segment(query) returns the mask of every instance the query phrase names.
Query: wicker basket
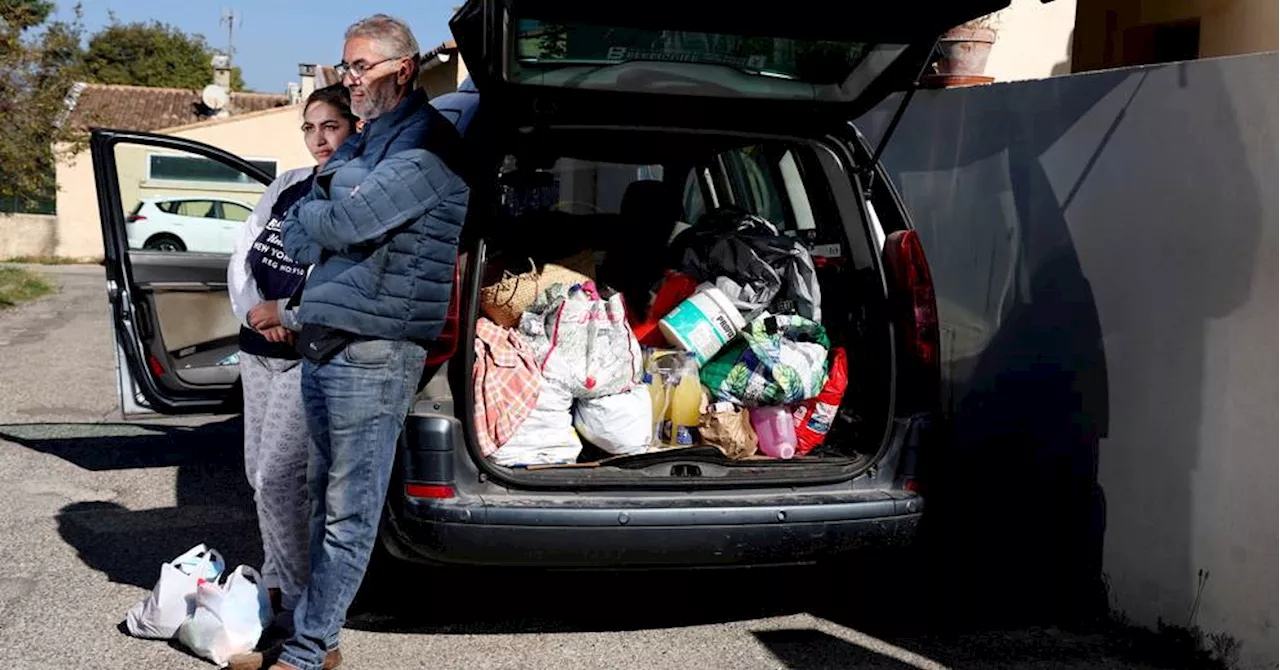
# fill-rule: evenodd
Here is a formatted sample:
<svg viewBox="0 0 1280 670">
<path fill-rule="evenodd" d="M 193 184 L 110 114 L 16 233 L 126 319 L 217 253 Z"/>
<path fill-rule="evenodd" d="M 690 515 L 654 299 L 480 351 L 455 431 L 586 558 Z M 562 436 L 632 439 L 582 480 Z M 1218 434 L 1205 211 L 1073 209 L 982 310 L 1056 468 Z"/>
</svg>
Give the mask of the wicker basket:
<svg viewBox="0 0 1280 670">
<path fill-rule="evenodd" d="M 502 327 L 515 327 L 519 322 L 522 314 L 537 298 L 540 292 L 556 283 L 577 284 L 593 281 L 590 276 L 565 266 L 584 267 L 577 256 L 555 263 L 547 263 L 540 272 L 534 261 L 529 259 L 529 270 L 518 274 L 504 271 L 500 280 L 480 290 L 480 306 L 486 317 Z"/>
</svg>

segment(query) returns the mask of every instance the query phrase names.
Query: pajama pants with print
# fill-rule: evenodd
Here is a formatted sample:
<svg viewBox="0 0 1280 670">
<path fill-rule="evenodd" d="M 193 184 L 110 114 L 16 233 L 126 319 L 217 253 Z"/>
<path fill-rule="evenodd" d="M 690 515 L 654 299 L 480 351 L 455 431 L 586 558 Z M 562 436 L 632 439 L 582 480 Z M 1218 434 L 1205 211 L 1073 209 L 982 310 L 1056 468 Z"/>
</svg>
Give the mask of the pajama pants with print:
<svg viewBox="0 0 1280 670">
<path fill-rule="evenodd" d="M 266 588 L 280 588 L 282 605 L 285 610 L 293 610 L 306 585 L 309 574 L 309 512 L 307 474 L 310 440 L 301 392 L 302 361 L 257 356 L 240 352 L 240 368 L 244 397 L 244 456 L 246 476 L 253 491 L 264 551 L 263 580 Z"/>
</svg>

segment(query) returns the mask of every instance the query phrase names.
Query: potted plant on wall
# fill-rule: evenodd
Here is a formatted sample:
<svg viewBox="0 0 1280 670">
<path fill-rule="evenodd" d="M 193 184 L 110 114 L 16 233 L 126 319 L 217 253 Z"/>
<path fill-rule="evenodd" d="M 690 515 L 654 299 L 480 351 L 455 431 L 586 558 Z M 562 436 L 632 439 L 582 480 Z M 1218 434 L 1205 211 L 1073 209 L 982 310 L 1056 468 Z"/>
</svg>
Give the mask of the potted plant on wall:
<svg viewBox="0 0 1280 670">
<path fill-rule="evenodd" d="M 929 88 L 942 88 L 992 83 L 995 78 L 984 74 L 990 51 L 996 40 L 999 26 L 1000 12 L 996 12 L 975 19 L 950 29 L 939 38 L 938 44 L 939 58 L 922 80 L 922 86 Z"/>
</svg>

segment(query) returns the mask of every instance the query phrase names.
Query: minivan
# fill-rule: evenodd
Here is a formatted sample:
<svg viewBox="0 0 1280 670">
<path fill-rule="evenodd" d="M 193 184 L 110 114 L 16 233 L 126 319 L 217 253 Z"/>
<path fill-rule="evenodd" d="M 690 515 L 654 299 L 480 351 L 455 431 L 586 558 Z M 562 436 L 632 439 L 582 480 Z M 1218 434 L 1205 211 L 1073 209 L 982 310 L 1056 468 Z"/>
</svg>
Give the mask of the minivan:
<svg viewBox="0 0 1280 670">
<path fill-rule="evenodd" d="M 895 91 L 912 90 L 932 60 L 942 31 L 1007 5 L 1007 0 L 865 2 L 846 12 L 844 3 L 784 3 L 758 8 L 711 0 L 694 9 L 686 2 L 651 0 L 642 7 L 586 0 L 468 0 L 449 22 L 475 90 L 449 99 L 455 118 L 465 118 L 472 195 L 459 253 L 457 345 L 444 364 L 429 366 L 404 428 L 380 534 L 381 545 L 397 558 L 435 564 L 605 569 L 803 564 L 912 542 L 921 520 L 927 488 L 919 478 L 935 439 L 940 376 L 937 312 L 929 267 L 909 217 L 878 159 L 887 135 L 872 146 L 851 122 Z M 783 460 L 730 460 L 714 448 L 673 449 L 610 459 L 587 448 L 579 462 L 547 467 L 502 467 L 482 458 L 473 426 L 472 345 L 481 285 L 513 259 L 551 260 L 588 249 L 600 259 L 600 271 L 637 285 L 661 275 L 665 250 L 673 235 L 726 206 L 763 217 L 811 251 L 822 289 L 822 322 L 831 340 L 848 351 L 850 385 L 824 444 L 806 457 Z M 188 139 L 137 132 L 94 130 L 91 139 L 125 409 L 177 414 L 235 412 L 241 395 L 235 362 L 237 324 L 226 301 L 225 257 L 128 248 L 122 196 L 130 148 L 185 152 L 226 165 L 265 185 L 269 177 L 238 156 Z M 552 212 L 530 217 L 504 205 L 504 179 L 525 170 L 548 174 L 557 200 Z"/>
</svg>

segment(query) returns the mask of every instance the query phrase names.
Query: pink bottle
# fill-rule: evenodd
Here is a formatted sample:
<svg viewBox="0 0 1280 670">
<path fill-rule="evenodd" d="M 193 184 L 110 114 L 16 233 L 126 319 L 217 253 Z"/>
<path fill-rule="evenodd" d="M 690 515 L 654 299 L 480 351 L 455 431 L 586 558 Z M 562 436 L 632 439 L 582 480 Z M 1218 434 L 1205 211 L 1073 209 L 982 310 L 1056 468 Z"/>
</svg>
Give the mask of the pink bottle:
<svg viewBox="0 0 1280 670">
<path fill-rule="evenodd" d="M 773 458 L 790 459 L 795 455 L 796 445 L 796 437 L 791 413 L 784 406 L 750 408 L 750 421 L 757 434 L 760 451 Z"/>
</svg>

